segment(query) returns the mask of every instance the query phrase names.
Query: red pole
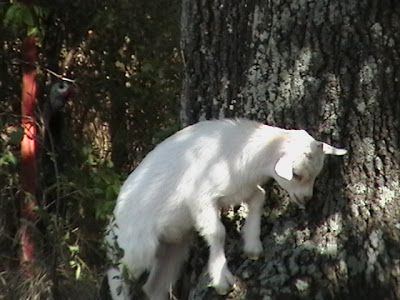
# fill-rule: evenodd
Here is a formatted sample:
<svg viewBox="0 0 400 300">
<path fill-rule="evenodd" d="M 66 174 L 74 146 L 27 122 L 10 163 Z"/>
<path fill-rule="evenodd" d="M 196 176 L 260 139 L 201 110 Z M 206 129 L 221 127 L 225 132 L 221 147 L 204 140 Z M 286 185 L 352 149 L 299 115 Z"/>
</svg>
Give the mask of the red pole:
<svg viewBox="0 0 400 300">
<path fill-rule="evenodd" d="M 21 108 L 22 118 L 21 122 L 24 134 L 21 144 L 21 182 L 24 193 L 21 205 L 21 226 L 20 230 L 21 236 L 21 256 L 20 260 L 23 265 L 27 267 L 27 271 L 30 273 L 31 268 L 36 258 L 36 245 L 33 233 L 34 227 L 34 223 L 37 219 L 37 214 L 35 210 L 37 206 L 37 201 L 35 197 L 37 186 L 37 167 L 36 163 L 37 153 L 37 130 L 35 116 L 35 111 L 37 92 L 37 84 L 36 79 L 37 73 L 35 65 L 37 61 L 37 49 L 35 37 L 26 37 L 22 45 L 22 51 L 23 59 L 27 62 L 23 68 L 22 87 L 22 95 Z"/>
</svg>

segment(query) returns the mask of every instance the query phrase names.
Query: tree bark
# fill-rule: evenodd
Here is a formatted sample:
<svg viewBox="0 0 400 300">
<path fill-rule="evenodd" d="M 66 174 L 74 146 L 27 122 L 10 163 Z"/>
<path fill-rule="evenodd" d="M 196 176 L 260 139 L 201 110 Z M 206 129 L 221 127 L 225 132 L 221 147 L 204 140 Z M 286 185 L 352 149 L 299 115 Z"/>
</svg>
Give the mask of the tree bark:
<svg viewBox="0 0 400 300">
<path fill-rule="evenodd" d="M 36 38 L 32 37 L 26 37 L 23 43 L 22 49 L 23 59 L 28 63 L 24 66 L 22 80 L 22 93 L 21 110 L 22 118 L 21 122 L 24 134 L 21 144 L 21 180 L 23 192 L 21 207 L 21 225 L 20 230 L 21 256 L 20 260 L 22 265 L 26 268 L 26 276 L 32 271 L 32 265 L 36 259 L 36 245 L 33 232 L 34 223 L 37 219 L 37 214 L 35 210 L 37 207 L 36 193 L 37 189 L 37 131 L 35 115 L 37 88 L 36 77 L 37 73 L 34 65 L 37 61 L 37 53 Z"/>
<path fill-rule="evenodd" d="M 111 155 L 111 159 L 113 163 L 117 170 L 122 170 L 125 163 L 125 160 L 128 155 L 128 151 L 127 142 L 128 139 L 126 114 L 127 106 L 126 100 L 121 91 L 123 88 L 120 83 L 116 82 L 113 85 L 113 90 L 115 91 L 113 99 L 111 101 L 111 112 L 110 124 L 111 146 L 112 150 Z"/>
<path fill-rule="evenodd" d="M 264 255 L 258 262 L 246 260 L 240 253 L 240 237 L 231 226 L 226 248 L 231 269 L 241 278 L 241 285 L 226 299 L 400 299 L 400 204 L 397 200 L 400 195 L 400 121 L 399 79 L 400 69 L 400 4 L 396 1 L 341 1 L 337 0 L 305 1 L 272 0 L 268 1 L 239 1 L 182 0 L 182 32 L 181 43 L 184 60 L 184 74 L 182 94 L 182 122 L 187 125 L 203 119 L 240 116 L 287 128 L 303 128 L 316 138 L 349 149 L 346 158 L 329 158 L 316 184 L 314 198 L 303 213 L 289 203 L 286 194 L 269 187 L 262 232 Z M 199 268 L 205 266 L 204 255 L 191 259 L 192 269 L 185 270 L 192 279 L 191 299 L 219 299 L 207 286 L 206 280 L 198 280 Z M 243 220 L 226 220 L 234 224 Z"/>
</svg>

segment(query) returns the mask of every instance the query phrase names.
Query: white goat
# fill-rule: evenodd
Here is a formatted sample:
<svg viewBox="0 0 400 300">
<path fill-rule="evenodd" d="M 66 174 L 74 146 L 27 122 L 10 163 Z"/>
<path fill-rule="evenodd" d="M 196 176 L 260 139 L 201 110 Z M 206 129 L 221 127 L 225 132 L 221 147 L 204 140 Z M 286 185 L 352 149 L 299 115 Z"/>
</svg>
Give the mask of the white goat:
<svg viewBox="0 0 400 300">
<path fill-rule="evenodd" d="M 220 208 L 243 203 L 248 204 L 248 216 L 243 228 L 244 252 L 251 258 L 257 258 L 262 251 L 262 244 L 260 240 L 260 222 L 265 195 L 265 191 L 260 186 L 273 177 L 289 194 L 291 199 L 301 207 L 312 197 L 315 178 L 320 172 L 323 166 L 324 154 L 344 155 L 346 151 L 315 140 L 304 130 L 286 130 L 247 120 L 217 120 L 201 122 L 181 130 L 157 146 L 130 175 L 122 186 L 114 212 L 115 217 L 105 241 L 112 246 L 116 241 L 123 252 L 121 259 L 109 254 L 120 265 L 109 268 L 108 275 L 109 285 L 113 299 L 129 299 L 129 288 L 122 277 L 123 266 L 133 278 L 138 278 L 144 271 L 150 271 L 149 276 L 143 290 L 148 297 L 153 300 L 167 299 L 169 290 L 179 276 L 180 268 L 186 258 L 190 242 L 189 237 L 194 228 L 206 240 L 209 246 L 208 271 L 216 291 L 221 294 L 227 293 L 234 282 L 234 277 L 228 268 L 224 251 L 225 229 L 220 219 Z"/>
</svg>

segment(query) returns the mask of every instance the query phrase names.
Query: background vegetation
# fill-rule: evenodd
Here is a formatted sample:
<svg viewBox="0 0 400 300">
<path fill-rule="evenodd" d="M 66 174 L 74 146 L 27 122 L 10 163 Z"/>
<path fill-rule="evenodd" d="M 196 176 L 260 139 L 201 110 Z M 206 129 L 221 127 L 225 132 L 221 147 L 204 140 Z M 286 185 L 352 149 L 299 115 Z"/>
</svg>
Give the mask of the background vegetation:
<svg viewBox="0 0 400 300">
<path fill-rule="evenodd" d="M 174 0 L 148 1 L 66 1 L 28 1 L 0 3 L 0 191 L 0 299 L 48 299 L 53 292 L 61 298 L 89 299 L 95 297 L 101 280 L 105 259 L 101 246 L 101 237 L 107 219 L 110 215 L 122 180 L 157 142 L 178 128 L 178 96 L 180 87 L 179 16 L 179 2 Z M 60 168 L 60 177 L 52 177 L 42 166 L 38 194 L 40 220 L 37 225 L 41 242 L 40 266 L 31 281 L 18 271 L 18 255 L 19 201 L 22 192 L 19 171 L 20 156 L 19 149 L 23 131 L 20 127 L 21 111 L 21 45 L 23 38 L 29 34 L 38 37 L 39 48 L 38 79 L 40 88 L 38 98 L 38 126 L 43 132 L 42 108 L 49 99 L 49 88 L 60 79 L 52 75 L 51 71 L 75 80 L 77 90 L 64 109 L 63 115 L 65 126 L 62 132 L 64 157 L 57 157 L 55 162 Z M 52 202 L 60 202 L 61 212 L 59 218 L 51 207 Z M 43 147 L 42 134 L 37 142 Z"/>
<path fill-rule="evenodd" d="M 304 212 L 289 203 L 287 195 L 273 185 L 269 187 L 261 232 L 265 252 L 257 262 L 243 259 L 239 231 L 244 217 L 229 212 L 223 220 L 227 226 L 226 252 L 231 270 L 243 280 L 225 299 L 400 299 L 400 206 L 398 201 L 400 193 L 400 123 L 399 79 L 400 69 L 400 2 L 369 0 L 352 1 L 328 0 L 313 1 L 183 0 L 118 0 L 0 1 L 0 299 L 97 299 L 106 262 L 102 241 L 102 234 L 115 202 L 119 187 L 127 175 L 158 142 L 182 126 L 204 119 L 243 116 L 285 128 L 303 128 L 319 139 L 347 149 L 349 154 L 339 159 L 328 159 L 315 187 L 314 197 Z M 38 156 L 37 190 L 35 196 L 26 192 L 21 139 L 26 128 L 21 127 L 21 82 L 27 73 L 22 45 L 28 36 L 36 38 L 39 52 L 38 70 L 37 142 L 41 151 Z M 202 300 L 221 299 L 208 285 L 206 273 L 202 272 L 207 260 L 207 247 L 199 239 L 180 279 L 180 299 Z M 74 93 L 57 119 L 65 124 L 59 135 L 62 141 L 56 152 L 46 145 L 46 109 L 50 102 L 50 90 L 63 76 L 74 81 Z M 36 268 L 28 271 L 21 267 L 20 254 L 23 228 L 34 227 L 37 255 Z M 27 222 L 22 210 L 33 198 L 37 200 L 36 217 Z"/>
</svg>

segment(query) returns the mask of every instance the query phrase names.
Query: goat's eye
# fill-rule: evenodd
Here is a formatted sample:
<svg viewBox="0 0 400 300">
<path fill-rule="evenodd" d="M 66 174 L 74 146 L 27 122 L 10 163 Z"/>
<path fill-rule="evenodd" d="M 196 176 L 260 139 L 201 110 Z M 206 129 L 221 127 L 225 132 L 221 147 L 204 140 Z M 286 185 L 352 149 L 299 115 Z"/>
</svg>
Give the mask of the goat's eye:
<svg viewBox="0 0 400 300">
<path fill-rule="evenodd" d="M 303 179 L 303 175 L 302 177 L 301 175 L 297 173 L 293 173 L 293 178 L 298 181 L 301 181 Z"/>
</svg>

